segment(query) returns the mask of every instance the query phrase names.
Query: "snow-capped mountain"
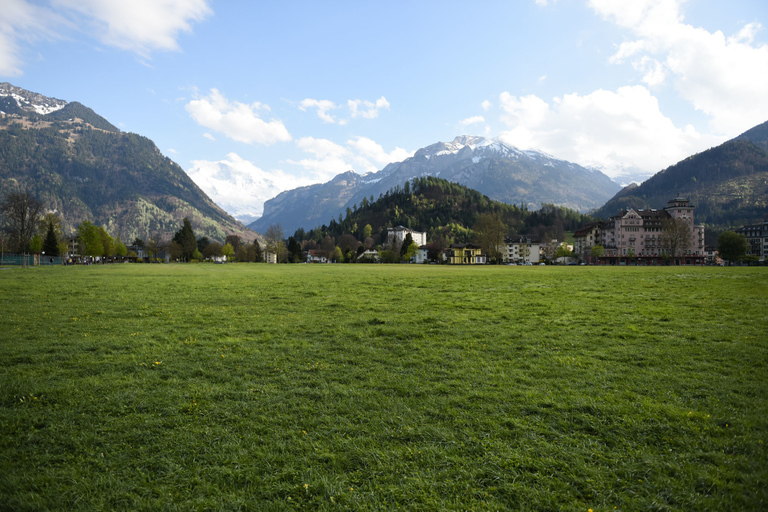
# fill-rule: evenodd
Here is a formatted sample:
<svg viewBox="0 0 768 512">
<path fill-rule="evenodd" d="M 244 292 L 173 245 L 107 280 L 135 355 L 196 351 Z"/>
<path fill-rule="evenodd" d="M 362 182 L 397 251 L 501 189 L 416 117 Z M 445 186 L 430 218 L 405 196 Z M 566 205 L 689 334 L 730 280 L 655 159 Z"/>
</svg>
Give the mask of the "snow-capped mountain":
<svg viewBox="0 0 768 512">
<path fill-rule="evenodd" d="M 543 203 L 552 203 L 583 211 L 587 211 L 599 207 L 619 190 L 620 186 L 596 169 L 588 169 L 534 150 L 522 150 L 493 139 L 463 135 L 450 142 L 439 142 L 421 149 L 404 161 L 390 164 L 380 171 L 364 175 L 348 172 L 338 176 L 329 182 L 283 192 L 265 203 L 263 216 L 249 226 L 257 231 L 263 231 L 271 224 L 279 222 L 289 234 L 300 227 L 308 229 L 325 224 L 365 197 L 377 196 L 416 177 L 433 176 L 459 183 L 482 192 L 492 199 L 536 209 Z"/>
<path fill-rule="evenodd" d="M 235 153 L 231 153 L 222 161 L 193 161 L 193 167 L 186 171 L 190 178 L 202 189 L 206 191 L 209 197 L 226 211 L 242 222 L 248 224 L 262 216 L 264 202 L 286 189 L 300 184 L 291 176 L 268 173 L 255 166 Z"/>
<path fill-rule="evenodd" d="M 40 115 L 46 115 L 62 109 L 67 105 L 66 101 L 48 97 L 14 86 L 9 83 L 0 83 L 0 112 L 8 114 L 20 111 L 36 113 Z"/>
</svg>

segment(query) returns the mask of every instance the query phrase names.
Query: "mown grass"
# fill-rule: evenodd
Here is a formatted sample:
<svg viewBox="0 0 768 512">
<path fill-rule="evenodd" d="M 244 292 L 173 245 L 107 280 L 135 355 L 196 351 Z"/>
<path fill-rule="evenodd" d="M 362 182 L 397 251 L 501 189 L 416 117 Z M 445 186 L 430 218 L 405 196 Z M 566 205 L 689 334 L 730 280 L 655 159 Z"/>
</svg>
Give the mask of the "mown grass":
<svg viewBox="0 0 768 512">
<path fill-rule="evenodd" d="M 768 271 L 758 268 L 437 267 L 433 266 L 293 265 L 128 265 L 0 270 L 0 508 L 10 510 L 385 510 L 765 510 L 768 506 Z"/>
</svg>

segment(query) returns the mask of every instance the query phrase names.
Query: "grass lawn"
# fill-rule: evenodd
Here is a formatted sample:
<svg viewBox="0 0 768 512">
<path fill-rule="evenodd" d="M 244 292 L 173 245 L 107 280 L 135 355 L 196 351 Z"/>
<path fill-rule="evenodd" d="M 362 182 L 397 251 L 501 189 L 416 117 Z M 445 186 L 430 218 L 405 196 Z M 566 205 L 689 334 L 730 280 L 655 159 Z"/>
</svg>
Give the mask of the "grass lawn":
<svg viewBox="0 0 768 512">
<path fill-rule="evenodd" d="M 768 499 L 768 268 L 455 267 L 392 265 L 126 265 L 0 270 L 0 510 L 390 510 L 767 510 Z"/>
</svg>

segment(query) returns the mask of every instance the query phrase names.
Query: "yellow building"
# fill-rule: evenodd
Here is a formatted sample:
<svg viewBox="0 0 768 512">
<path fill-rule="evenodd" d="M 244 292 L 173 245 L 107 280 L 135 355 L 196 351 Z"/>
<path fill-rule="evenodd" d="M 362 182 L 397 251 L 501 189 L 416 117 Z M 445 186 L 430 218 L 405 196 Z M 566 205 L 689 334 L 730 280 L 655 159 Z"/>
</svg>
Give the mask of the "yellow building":
<svg viewBox="0 0 768 512">
<path fill-rule="evenodd" d="M 473 244 L 452 244 L 446 251 L 446 258 L 449 264 L 486 264 L 486 256 L 482 254 L 481 247 Z"/>
</svg>

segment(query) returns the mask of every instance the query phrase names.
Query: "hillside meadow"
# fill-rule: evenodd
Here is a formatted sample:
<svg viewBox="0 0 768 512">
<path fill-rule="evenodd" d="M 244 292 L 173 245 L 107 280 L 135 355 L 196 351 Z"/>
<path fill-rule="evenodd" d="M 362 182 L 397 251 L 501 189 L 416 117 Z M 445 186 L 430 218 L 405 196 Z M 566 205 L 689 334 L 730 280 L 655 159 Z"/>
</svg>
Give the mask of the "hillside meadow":
<svg viewBox="0 0 768 512">
<path fill-rule="evenodd" d="M 458 267 L 393 265 L 125 265 L 0 269 L 0 510 L 8 510 L 621 510 L 766 510 L 768 504 L 768 272 L 765 268 Z"/>
</svg>

